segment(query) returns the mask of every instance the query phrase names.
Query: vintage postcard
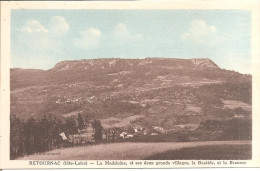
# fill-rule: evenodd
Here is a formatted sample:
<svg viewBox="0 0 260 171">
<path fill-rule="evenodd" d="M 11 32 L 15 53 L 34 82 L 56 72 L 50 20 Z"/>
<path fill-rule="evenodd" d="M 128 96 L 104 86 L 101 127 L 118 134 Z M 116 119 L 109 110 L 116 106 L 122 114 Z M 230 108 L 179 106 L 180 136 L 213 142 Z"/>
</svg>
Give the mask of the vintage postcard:
<svg viewBox="0 0 260 171">
<path fill-rule="evenodd" d="M 1 95 L 0 136 L 0 169 L 35 168 L 181 168 L 212 167 L 260 167 L 260 161 L 260 125 L 259 105 L 260 75 L 260 0 L 239 1 L 227 0 L 185 1 L 149 2 L 141 1 L 123 2 L 1 2 Z"/>
</svg>

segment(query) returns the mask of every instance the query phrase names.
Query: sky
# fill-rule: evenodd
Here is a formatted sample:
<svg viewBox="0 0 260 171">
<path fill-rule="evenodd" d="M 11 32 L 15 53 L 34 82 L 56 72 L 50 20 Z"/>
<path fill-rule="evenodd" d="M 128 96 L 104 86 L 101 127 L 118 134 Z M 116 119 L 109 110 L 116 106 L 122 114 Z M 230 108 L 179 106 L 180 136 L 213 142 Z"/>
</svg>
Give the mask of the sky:
<svg viewBox="0 0 260 171">
<path fill-rule="evenodd" d="M 101 58 L 138 58 L 155 57 L 178 58 L 208 58 L 212 60 L 220 67 L 225 69 L 234 70 L 246 74 L 250 74 L 251 48 L 251 24 L 250 11 L 244 10 L 12 10 L 11 15 L 11 68 L 18 68 L 50 69 L 58 62 L 66 60 L 92 59 Z"/>
</svg>

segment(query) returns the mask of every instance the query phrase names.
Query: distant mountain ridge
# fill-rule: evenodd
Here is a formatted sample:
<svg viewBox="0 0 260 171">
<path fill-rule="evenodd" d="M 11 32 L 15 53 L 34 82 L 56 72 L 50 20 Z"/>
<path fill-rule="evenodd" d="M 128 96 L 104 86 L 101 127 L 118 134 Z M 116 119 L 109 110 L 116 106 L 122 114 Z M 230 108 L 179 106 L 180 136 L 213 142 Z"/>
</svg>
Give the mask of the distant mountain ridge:
<svg viewBox="0 0 260 171">
<path fill-rule="evenodd" d="M 97 116 L 98 118 L 117 117 L 128 117 L 134 115 L 144 115 L 148 117 L 148 121 L 141 121 L 151 124 L 156 116 L 164 118 L 172 118 L 170 122 L 183 123 L 192 123 L 191 117 L 186 115 L 196 116 L 194 122 L 197 123 L 203 119 L 208 107 L 208 103 L 213 103 L 210 107 L 214 108 L 214 112 L 220 110 L 221 100 L 236 100 L 251 104 L 250 95 L 252 80 L 251 76 L 228 70 L 222 69 L 215 64 L 212 60 L 205 58 L 195 59 L 159 58 L 131 59 L 111 58 L 104 59 L 88 59 L 58 62 L 53 68 L 48 70 L 26 69 L 11 69 L 10 75 L 11 87 L 11 113 L 17 115 L 27 118 L 31 116 L 40 116 L 44 114 L 54 114 L 58 116 L 66 116 L 72 113 L 83 112 Z M 166 119 L 162 125 L 170 125 Z"/>
<path fill-rule="evenodd" d="M 87 59 L 79 60 L 63 61 L 56 64 L 52 70 L 60 71 L 73 69 L 73 67 L 82 68 L 87 69 L 97 67 L 100 69 L 104 69 L 104 67 L 111 67 L 116 66 L 121 64 L 125 64 L 125 65 L 130 67 L 148 65 L 158 65 L 162 64 L 168 66 L 179 66 L 177 65 L 184 67 L 185 65 L 188 66 L 192 66 L 210 67 L 214 67 L 218 68 L 218 66 L 211 60 L 207 58 L 182 59 L 172 58 L 153 58 L 135 59 L 131 59 L 111 58 L 105 58 L 103 59 Z"/>
<path fill-rule="evenodd" d="M 161 75 L 170 75 L 196 77 L 201 77 L 209 79 L 217 78 L 222 80 L 231 78 L 240 80 L 245 78 L 251 78 L 246 75 L 240 74 L 236 72 L 221 69 L 211 60 L 207 58 L 180 59 L 174 58 L 155 58 L 133 59 L 111 58 L 106 58 L 102 59 L 89 59 L 66 61 L 59 62 L 52 68 L 48 70 L 32 69 L 18 69 L 20 68 L 11 69 L 11 89 L 15 88 L 35 85 L 57 83 L 71 82 L 90 81 L 98 77 L 105 77 L 99 81 L 112 79 L 113 75 L 117 73 L 124 77 L 129 76 L 129 78 L 138 79 L 142 78 L 145 79 L 151 79 Z"/>
<path fill-rule="evenodd" d="M 154 62 L 158 65 L 163 64 L 175 66 L 178 65 L 188 65 L 192 64 L 193 66 L 214 67 L 219 68 L 211 59 L 207 58 L 194 58 L 188 59 L 168 58 L 161 58 L 153 57 L 155 58 L 147 57 L 149 58 L 139 59 L 134 59 L 136 58 L 131 59 L 123 58 L 105 58 L 91 59 L 71 60 L 67 60 L 59 62 L 52 68 L 48 70 L 63 70 L 70 69 L 67 67 L 72 67 L 72 66 L 76 67 L 82 65 L 94 67 L 95 65 L 103 67 L 107 63 L 109 67 L 116 65 L 117 63 L 119 64 L 123 63 L 127 64 L 131 67 L 136 65 L 138 66 L 142 66 L 146 64 L 151 64 Z M 31 69 L 17 68 L 11 68 L 11 70 L 24 70 L 33 71 L 49 71 L 47 70 L 29 68 Z M 83 68 L 86 69 L 88 68 Z"/>
</svg>

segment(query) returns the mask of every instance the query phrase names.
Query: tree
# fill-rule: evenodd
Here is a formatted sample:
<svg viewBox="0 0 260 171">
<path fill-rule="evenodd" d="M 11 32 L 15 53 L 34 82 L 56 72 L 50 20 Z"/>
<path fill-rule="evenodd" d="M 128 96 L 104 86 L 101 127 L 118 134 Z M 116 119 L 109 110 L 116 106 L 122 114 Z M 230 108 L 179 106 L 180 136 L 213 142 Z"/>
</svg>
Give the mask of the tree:
<svg viewBox="0 0 260 171">
<path fill-rule="evenodd" d="M 40 152 L 48 150 L 49 146 L 50 130 L 51 130 L 49 120 L 48 120 L 46 115 L 45 114 L 41 120 L 40 119 L 39 128 L 40 144 L 39 148 Z"/>
<path fill-rule="evenodd" d="M 35 142 L 37 131 L 37 125 L 36 120 L 32 117 L 28 119 L 27 123 L 24 123 L 24 132 L 25 142 L 24 140 L 25 152 L 28 154 L 32 154 L 37 149 L 36 145 L 37 145 Z"/>
<path fill-rule="evenodd" d="M 92 123 L 92 127 L 94 130 L 94 138 L 95 142 L 100 142 L 102 139 L 102 134 L 103 128 L 100 121 L 96 119 L 94 119 L 94 121 Z"/>
<path fill-rule="evenodd" d="M 53 125 L 53 129 L 51 133 L 52 139 L 52 148 L 55 148 L 59 146 L 59 143 L 58 145 L 60 138 L 61 138 L 59 134 L 61 133 L 61 127 L 62 125 L 61 120 L 57 119 L 56 115 L 54 115 L 52 123 Z"/>
<path fill-rule="evenodd" d="M 80 113 L 78 113 L 78 119 L 77 117 L 78 125 L 78 129 L 80 130 L 84 129 L 84 122 Z"/>
<path fill-rule="evenodd" d="M 71 117 L 70 117 L 66 119 L 65 128 L 66 131 L 65 132 L 69 134 L 74 134 L 78 133 L 77 125 L 75 119 L 74 119 Z"/>
<path fill-rule="evenodd" d="M 23 128 L 23 124 L 20 120 L 20 119 L 15 116 L 13 117 L 11 117 L 10 122 L 10 147 L 11 145 L 10 151 L 11 159 L 14 159 L 19 156 L 23 154 L 24 150 L 24 139 L 23 134 L 24 136 Z"/>
<path fill-rule="evenodd" d="M 113 129 L 112 130 L 112 141 L 114 142 L 116 134 L 118 133 L 119 128 L 115 128 Z"/>
</svg>

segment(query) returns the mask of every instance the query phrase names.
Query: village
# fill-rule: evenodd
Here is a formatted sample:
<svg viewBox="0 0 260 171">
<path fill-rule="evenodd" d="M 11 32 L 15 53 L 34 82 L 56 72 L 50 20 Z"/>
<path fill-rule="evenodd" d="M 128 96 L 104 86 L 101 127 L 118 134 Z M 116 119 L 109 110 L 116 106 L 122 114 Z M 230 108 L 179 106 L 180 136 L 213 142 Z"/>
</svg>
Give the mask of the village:
<svg viewBox="0 0 260 171">
<path fill-rule="evenodd" d="M 134 137 L 148 135 L 153 136 L 158 135 L 162 133 L 164 133 L 164 129 L 161 127 L 156 127 L 158 126 L 153 127 L 153 131 L 151 131 L 139 125 L 134 126 L 126 128 L 121 128 L 103 129 L 101 133 L 102 135 L 102 139 L 101 141 L 108 142 L 112 142 L 116 140 L 126 140 Z M 97 140 L 95 140 L 95 135 L 94 137 L 95 131 L 95 129 L 89 124 L 87 127 L 81 130 L 78 129 L 78 133 L 76 134 L 65 134 L 64 132 L 60 133 L 60 135 L 63 141 L 68 141 L 72 145 L 89 144 L 97 142 L 101 142 Z"/>
<path fill-rule="evenodd" d="M 100 121 L 95 119 L 93 119 L 87 122 L 84 122 L 84 126 L 80 129 L 79 123 L 77 121 L 77 126 L 78 128 L 76 132 L 77 133 L 71 134 L 64 132 L 62 132 L 59 134 L 62 139 L 63 142 L 70 146 L 79 145 L 84 145 L 96 143 L 119 142 L 130 141 L 134 139 L 135 138 L 142 138 L 153 137 L 171 132 L 172 133 L 174 133 L 182 131 L 191 131 L 195 130 L 194 126 L 192 124 L 180 125 L 175 125 L 175 127 L 171 129 L 167 130 L 162 127 L 158 126 L 146 127 L 136 124 L 126 125 L 128 126 L 122 127 L 115 127 L 103 128 Z M 95 126 L 92 124 L 96 122 L 101 125 Z"/>
</svg>

